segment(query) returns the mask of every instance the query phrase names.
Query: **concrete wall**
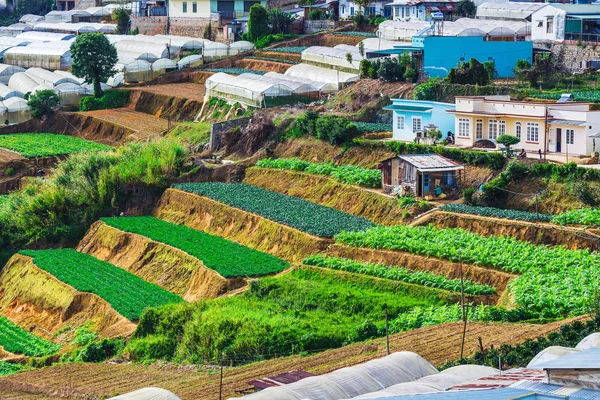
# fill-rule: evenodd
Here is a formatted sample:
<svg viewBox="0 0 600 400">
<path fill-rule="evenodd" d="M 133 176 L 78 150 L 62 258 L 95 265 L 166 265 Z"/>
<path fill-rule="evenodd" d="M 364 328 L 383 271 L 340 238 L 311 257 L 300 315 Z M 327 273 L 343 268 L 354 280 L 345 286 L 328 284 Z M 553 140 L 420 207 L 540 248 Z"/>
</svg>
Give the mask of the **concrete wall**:
<svg viewBox="0 0 600 400">
<path fill-rule="evenodd" d="M 327 20 L 319 20 L 315 21 L 304 21 L 304 32 L 308 34 L 317 32 L 325 30 L 331 30 L 335 29 L 336 25 L 335 21 Z"/>
<path fill-rule="evenodd" d="M 150 35 L 165 34 L 166 22 L 167 17 L 163 16 L 155 16 L 153 17 L 131 17 L 131 29 L 133 30 L 138 29 L 140 34 Z"/>
<path fill-rule="evenodd" d="M 581 73 L 585 71 L 586 61 L 593 60 L 600 60 L 600 46 L 596 43 L 584 43 L 577 45 L 577 43 L 572 41 L 564 41 L 563 43 L 551 45 L 551 51 L 558 59 L 562 59 L 562 63 L 569 72 L 574 73 Z"/>
<path fill-rule="evenodd" d="M 169 15 L 173 18 L 192 18 L 196 17 L 205 18 L 209 18 L 211 11 L 210 4 L 212 3 L 208 0 L 169 0 Z M 184 1 L 187 5 L 187 12 L 183 13 L 183 5 Z M 194 2 L 197 6 L 196 13 L 193 12 L 193 6 Z"/>
<path fill-rule="evenodd" d="M 462 61 L 467 62 L 473 57 L 481 62 L 494 61 L 498 77 L 502 78 L 515 76 L 512 71 L 518 59 L 532 59 L 533 46 L 531 42 L 516 42 L 484 41 L 482 37 L 424 37 L 424 55 L 423 70 L 431 77 L 445 77 L 452 68 Z"/>
</svg>

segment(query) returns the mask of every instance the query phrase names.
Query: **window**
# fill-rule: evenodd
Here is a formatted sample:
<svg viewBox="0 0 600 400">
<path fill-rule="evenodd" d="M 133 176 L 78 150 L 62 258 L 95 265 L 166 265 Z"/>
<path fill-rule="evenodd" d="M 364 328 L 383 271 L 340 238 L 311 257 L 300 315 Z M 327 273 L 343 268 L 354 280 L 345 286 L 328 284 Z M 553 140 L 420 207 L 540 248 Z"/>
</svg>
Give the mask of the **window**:
<svg viewBox="0 0 600 400">
<path fill-rule="evenodd" d="M 476 121 L 476 139 L 483 139 L 483 120 L 479 119 L 477 120 Z"/>
<path fill-rule="evenodd" d="M 547 22 L 546 29 L 546 33 L 550 34 L 553 33 L 553 18 L 547 18 L 546 24 Z"/>
<path fill-rule="evenodd" d="M 428 174 L 423 174 L 423 186 L 424 190 L 428 190 L 430 185 L 430 175 Z"/>
<path fill-rule="evenodd" d="M 522 123 L 520 122 L 516 122 L 515 125 L 515 135 L 519 140 L 521 139 L 522 129 Z"/>
<path fill-rule="evenodd" d="M 193 2 L 192 5 L 192 13 L 197 13 L 197 2 Z"/>
<path fill-rule="evenodd" d="M 350 12 L 351 16 L 354 16 L 355 13 L 354 8 L 355 7 L 350 7 Z"/>
<path fill-rule="evenodd" d="M 396 124 L 397 129 L 404 130 L 405 118 L 403 115 L 398 115 L 397 118 L 397 126 Z"/>
<path fill-rule="evenodd" d="M 345 12 L 345 7 L 343 4 L 341 7 L 341 14 L 344 14 Z"/>
<path fill-rule="evenodd" d="M 489 120 L 488 127 L 488 139 L 493 140 L 497 139 L 498 133 L 498 121 L 496 120 Z"/>
<path fill-rule="evenodd" d="M 528 122 L 526 125 L 526 141 L 529 142 L 539 142 L 539 123 L 534 123 Z"/>
<path fill-rule="evenodd" d="M 182 11 L 183 13 L 187 13 L 187 2 L 183 2 L 182 5 Z"/>
<path fill-rule="evenodd" d="M 543 27 L 543 22 L 542 20 L 538 20 L 537 23 L 537 27 Z"/>
<path fill-rule="evenodd" d="M 421 117 L 413 117 L 412 120 L 412 124 L 413 132 L 421 132 L 422 130 L 422 121 Z"/>
<path fill-rule="evenodd" d="M 506 121 L 499 121 L 499 135 L 507 134 L 506 133 Z"/>
<path fill-rule="evenodd" d="M 459 118 L 458 127 L 458 136 L 461 137 L 466 137 L 466 138 L 470 137 L 470 120 L 465 118 Z"/>
<path fill-rule="evenodd" d="M 566 143 L 569 144 L 573 145 L 574 143 L 574 130 L 572 129 L 566 129 Z"/>
</svg>

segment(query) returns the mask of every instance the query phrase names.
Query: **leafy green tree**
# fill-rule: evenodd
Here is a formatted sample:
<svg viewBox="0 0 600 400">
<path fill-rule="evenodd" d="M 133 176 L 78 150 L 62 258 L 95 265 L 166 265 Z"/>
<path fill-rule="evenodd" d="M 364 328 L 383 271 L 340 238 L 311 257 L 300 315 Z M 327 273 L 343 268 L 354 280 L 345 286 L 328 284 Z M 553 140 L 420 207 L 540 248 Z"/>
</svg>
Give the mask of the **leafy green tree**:
<svg viewBox="0 0 600 400">
<path fill-rule="evenodd" d="M 325 15 L 322 10 L 317 8 L 317 9 L 311 9 L 308 15 L 308 19 L 312 21 L 319 20 L 323 20 L 325 19 Z"/>
<path fill-rule="evenodd" d="M 206 26 L 203 33 L 203 38 L 209 40 L 214 40 L 213 30 L 212 29 L 211 23 L 210 20 L 207 26 L 206 24 Z"/>
<path fill-rule="evenodd" d="M 520 139 L 514 136 L 506 134 L 501 135 L 496 138 L 496 143 L 501 144 L 505 146 L 507 150 L 507 156 L 510 151 L 510 147 L 519 143 Z"/>
<path fill-rule="evenodd" d="M 513 67 L 513 72 L 515 75 L 519 83 L 521 84 L 527 81 L 527 74 L 528 72 L 531 68 L 531 63 L 527 60 L 522 59 L 518 59 L 514 68 Z"/>
<path fill-rule="evenodd" d="M 358 50 L 360 55 L 364 58 L 365 54 L 365 50 L 364 43 L 362 40 L 358 45 Z"/>
<path fill-rule="evenodd" d="M 348 63 L 352 65 L 353 59 L 353 57 L 351 53 L 349 52 L 347 53 L 346 54 L 346 59 Z"/>
<path fill-rule="evenodd" d="M 85 79 L 85 83 L 94 83 L 94 94 L 97 99 L 102 96 L 101 83 L 106 81 L 108 78 L 116 73 L 114 68 L 118 59 L 116 49 L 102 33 L 86 33 L 78 36 L 70 48 L 72 60 L 71 72 L 76 76 Z"/>
<path fill-rule="evenodd" d="M 250 8 L 250 12 L 248 24 L 248 32 L 250 40 L 254 42 L 255 41 L 267 35 L 271 32 L 268 24 L 269 20 L 268 15 L 266 10 L 261 4 L 255 4 Z"/>
<path fill-rule="evenodd" d="M 454 84 L 470 84 L 484 86 L 489 84 L 490 82 L 489 74 L 484 65 L 477 60 L 473 58 L 468 62 L 463 62 L 456 67 L 451 69 L 447 77 L 448 82 Z"/>
<path fill-rule="evenodd" d="M 35 93 L 30 95 L 27 104 L 32 110 L 32 116 L 35 118 L 43 118 L 53 113 L 55 108 L 59 106 L 60 102 L 60 98 L 59 97 L 54 90 L 46 89 L 48 90 L 40 90 Z"/>
<path fill-rule="evenodd" d="M 294 21 L 294 17 L 289 13 L 284 12 L 279 8 L 272 8 L 268 10 L 268 14 L 269 22 L 272 28 L 272 32 L 276 34 L 288 34 L 291 30 L 291 26 Z"/>
<path fill-rule="evenodd" d="M 362 59 L 360 62 L 359 70 L 361 78 L 369 78 L 370 76 L 369 70 L 372 69 L 372 63 L 367 59 Z"/>
<path fill-rule="evenodd" d="M 54 0 L 17 0 L 15 5 L 16 13 L 20 15 L 27 14 L 44 15 L 50 12 L 54 3 Z"/>
<path fill-rule="evenodd" d="M 473 1 L 471 0 L 460 0 L 456 8 L 457 13 L 466 16 L 471 16 L 475 15 L 476 11 L 476 7 Z"/>
<path fill-rule="evenodd" d="M 112 19 L 117 21 L 117 30 L 118 34 L 127 34 L 129 26 L 130 20 L 130 11 L 122 7 L 121 7 L 114 10 L 112 14 Z"/>
</svg>

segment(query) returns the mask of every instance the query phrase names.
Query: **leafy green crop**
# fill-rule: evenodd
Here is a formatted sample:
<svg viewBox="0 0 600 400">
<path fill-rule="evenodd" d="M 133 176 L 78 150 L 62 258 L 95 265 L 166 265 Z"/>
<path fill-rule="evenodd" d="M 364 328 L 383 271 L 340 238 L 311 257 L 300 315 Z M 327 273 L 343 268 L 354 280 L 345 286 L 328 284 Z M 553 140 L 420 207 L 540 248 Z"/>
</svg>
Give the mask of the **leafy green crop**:
<svg viewBox="0 0 600 400">
<path fill-rule="evenodd" d="M 182 250 L 202 261 L 206 267 L 215 270 L 225 277 L 250 276 L 256 276 L 280 272 L 289 266 L 288 263 L 273 256 L 241 245 L 228 240 L 183 226 L 169 223 L 153 217 L 123 217 L 119 218 L 102 218 L 102 221 L 109 225 L 127 232 L 139 234 Z"/>
<path fill-rule="evenodd" d="M 459 279 L 450 279 L 440 275 L 425 271 L 416 271 L 405 268 L 363 262 L 342 258 L 334 257 L 330 257 L 319 254 L 307 258 L 302 262 L 305 264 L 350 272 L 409 283 L 451 291 L 456 292 L 461 292 L 461 285 Z M 465 293 L 475 295 L 488 295 L 496 293 L 495 288 L 465 280 L 464 283 L 464 289 Z"/>
<path fill-rule="evenodd" d="M 375 123 L 359 122 L 354 122 L 360 132 L 392 132 L 393 128 L 392 124 Z"/>
<path fill-rule="evenodd" d="M 6 362 L 0 360 L 0 376 L 4 376 L 13 374 L 21 371 L 27 368 L 19 364 L 15 364 Z"/>
<path fill-rule="evenodd" d="M 233 68 L 219 68 L 205 69 L 205 71 L 218 73 L 219 72 L 230 74 L 239 75 L 246 73 L 253 73 L 258 75 L 262 75 L 266 74 L 267 71 L 256 70 L 252 70 L 241 68 L 237 68 L 231 67 Z"/>
<path fill-rule="evenodd" d="M 88 151 L 93 152 L 111 150 L 112 147 L 102 144 L 89 141 L 73 136 L 44 133 L 21 133 L 17 134 L 12 134 L 0 135 L 0 148 L 8 149 L 16 152 L 27 158 L 33 158 L 46 156 L 61 155 Z"/>
<path fill-rule="evenodd" d="M 333 34 L 338 35 L 352 36 L 363 37 L 376 37 L 378 36 L 374 33 L 369 32 L 349 31 L 345 31 L 341 32 L 336 32 Z"/>
<path fill-rule="evenodd" d="M 495 207 L 482 207 L 459 204 L 447 204 L 439 207 L 440 210 L 458 213 L 478 215 L 497 218 L 518 220 L 536 222 L 534 221 L 550 222 L 553 218 L 553 216 L 548 214 L 539 214 L 515 210 L 494 208 Z"/>
<path fill-rule="evenodd" d="M 249 59 L 254 59 L 259 60 L 276 62 L 290 64 L 294 65 L 299 64 L 298 62 L 289 60 L 274 58 L 267 57 L 253 56 L 247 56 L 244 58 Z"/>
<path fill-rule="evenodd" d="M 59 280 L 72 286 L 78 291 L 94 293 L 108 302 L 120 314 L 132 321 L 137 320 L 145 308 L 183 301 L 180 297 L 156 285 L 152 284 L 125 270 L 86 254 L 78 252 L 73 249 L 59 249 L 55 250 L 24 250 L 19 253 L 33 258 L 33 262 L 39 268 L 53 275 Z"/>
<path fill-rule="evenodd" d="M 393 227 L 377 227 L 361 232 L 344 232 L 336 236 L 336 241 L 350 246 L 401 251 L 456 261 L 462 261 L 522 274 L 511 282 L 509 290 L 518 305 L 546 317 L 581 314 L 587 312 L 592 305 L 595 292 L 600 285 L 600 254 L 590 252 L 586 250 L 570 250 L 561 246 L 551 247 L 522 242 L 509 237 L 483 237 L 461 229 L 439 229 L 432 226 L 423 227 L 395 226 Z"/>
<path fill-rule="evenodd" d="M 554 217 L 553 222 L 560 225 L 578 224 L 585 225 L 600 225 L 600 209 L 594 208 L 586 208 L 584 209 L 580 209 L 568 211 L 562 213 Z"/>
<path fill-rule="evenodd" d="M 257 161 L 256 166 L 263 168 L 269 168 L 287 170 L 301 171 L 313 174 L 331 176 L 338 181 L 348 184 L 370 187 L 381 187 L 381 171 L 377 169 L 368 169 L 358 166 L 348 165 L 340 166 L 336 166 L 331 163 L 313 163 L 294 158 L 284 159 L 272 159 L 268 158 Z"/>
<path fill-rule="evenodd" d="M 600 102 L 600 91 L 596 90 L 588 90 L 590 91 L 570 92 L 573 96 L 575 101 L 588 102 Z M 528 93 L 527 96 L 529 97 L 550 100 L 558 100 L 563 93 Z"/>
<path fill-rule="evenodd" d="M 297 46 L 295 47 L 286 47 L 272 48 L 266 49 L 270 52 L 274 52 L 291 53 L 300 54 L 309 47 L 305 46 Z"/>
<path fill-rule="evenodd" d="M 56 352 L 60 349 L 60 345 L 54 344 L 26 331 L 3 316 L 0 316 L 0 344 L 6 351 L 17 354 L 23 354 L 27 356 L 43 356 L 52 354 Z M 0 375 L 2 375 L 3 366 L 7 371 L 9 367 L 0 364 Z"/>
<path fill-rule="evenodd" d="M 314 235 L 324 237 L 331 237 L 343 231 L 352 231 L 363 230 L 375 226 L 375 224 L 360 217 L 355 216 L 327 207 L 315 204 L 299 198 L 285 195 L 246 184 L 230 184 L 218 182 L 206 182 L 204 183 L 186 183 L 173 185 L 173 187 L 182 190 L 211 198 L 215 200 L 240 209 L 260 215 L 264 217 Z"/>
</svg>

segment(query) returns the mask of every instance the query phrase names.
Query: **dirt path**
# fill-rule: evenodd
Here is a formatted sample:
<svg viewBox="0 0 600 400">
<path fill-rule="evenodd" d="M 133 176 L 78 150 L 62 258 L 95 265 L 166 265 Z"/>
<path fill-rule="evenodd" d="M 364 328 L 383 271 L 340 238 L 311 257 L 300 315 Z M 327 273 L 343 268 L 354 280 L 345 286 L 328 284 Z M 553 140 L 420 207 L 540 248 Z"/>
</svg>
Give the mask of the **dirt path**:
<svg viewBox="0 0 600 400">
<path fill-rule="evenodd" d="M 158 386 L 172 391 L 184 400 L 213 400 L 218 392 L 219 376 L 215 368 L 198 368 L 187 366 L 82 364 L 76 363 L 46 368 L 0 379 L 0 387 L 12 394 L 0 396 L 4 399 L 34 399 L 41 395 L 65 399 L 84 398 L 89 395 L 104 396 L 127 392 L 150 386 Z M 295 356 L 260 362 L 224 370 L 224 398 L 235 396 L 237 390 L 247 388 L 250 380 L 295 369 L 321 374 L 340 368 L 357 364 L 385 355 L 385 340 L 380 339 L 370 342 L 356 344 L 307 356 Z M 419 354 L 434 364 L 439 365 L 459 357 L 462 328 L 462 323 L 448 323 L 390 336 L 391 351 L 411 350 Z M 502 344 L 514 344 L 545 335 L 560 328 L 568 320 L 544 325 L 485 323 L 469 323 L 465 347 L 467 355 L 472 355 L 478 347 L 477 339 L 481 336 L 484 347 L 488 348 L 492 345 L 497 348 Z M 16 397 L 19 392 L 27 392 L 31 397 Z"/>
<path fill-rule="evenodd" d="M 12 151 L 7 150 L 0 148 L 0 163 L 3 163 L 12 161 L 25 160 L 25 157 L 24 157 L 17 153 Z M 0 167 L 0 171 L 2 169 L 1 165 Z"/>
<path fill-rule="evenodd" d="M 161 84 L 157 85 L 141 86 L 130 89 L 133 90 L 153 93 L 180 98 L 185 98 L 191 100 L 203 101 L 205 90 L 205 85 L 201 84 L 191 83 L 186 83 Z"/>
</svg>

